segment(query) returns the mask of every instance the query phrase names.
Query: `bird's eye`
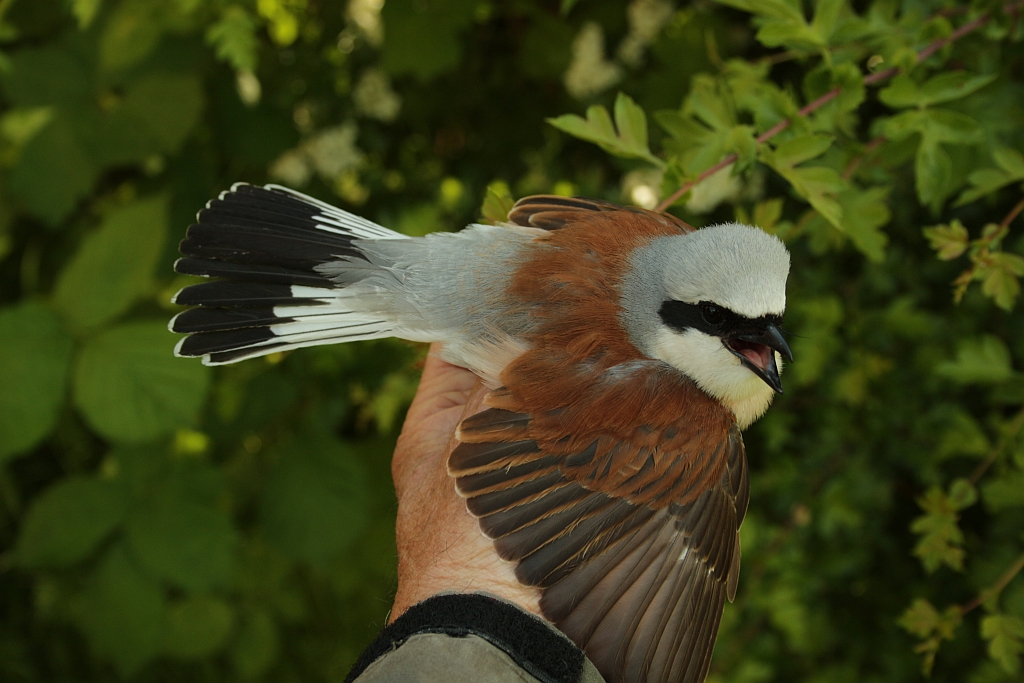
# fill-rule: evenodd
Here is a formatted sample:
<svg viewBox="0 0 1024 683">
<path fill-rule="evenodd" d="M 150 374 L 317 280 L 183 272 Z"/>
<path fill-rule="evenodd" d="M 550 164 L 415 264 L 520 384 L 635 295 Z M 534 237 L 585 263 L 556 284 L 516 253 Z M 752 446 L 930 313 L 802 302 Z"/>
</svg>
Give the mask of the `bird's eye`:
<svg viewBox="0 0 1024 683">
<path fill-rule="evenodd" d="M 724 315 L 721 308 L 714 304 L 710 303 L 703 303 L 700 308 L 702 316 L 705 322 L 712 325 L 716 325 L 724 321 Z"/>
</svg>

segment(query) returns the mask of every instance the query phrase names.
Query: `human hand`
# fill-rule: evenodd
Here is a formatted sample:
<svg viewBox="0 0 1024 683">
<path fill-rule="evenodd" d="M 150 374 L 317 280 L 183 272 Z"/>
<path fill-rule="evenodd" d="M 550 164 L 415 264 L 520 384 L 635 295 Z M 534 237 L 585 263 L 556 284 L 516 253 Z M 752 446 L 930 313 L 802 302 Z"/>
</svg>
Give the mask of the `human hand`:
<svg viewBox="0 0 1024 683">
<path fill-rule="evenodd" d="M 447 457 L 457 444 L 453 434 L 461 420 L 483 409 L 482 402 L 487 390 L 472 372 L 442 361 L 436 354 L 440 347 L 434 344 L 427 359 L 417 393 L 409 410 L 393 456 L 392 469 L 398 500 L 398 513 L 396 529 L 398 558 L 398 589 L 388 622 L 393 621 L 414 604 L 440 592 L 486 592 L 508 600 L 538 615 L 540 590 L 520 585 L 515 577 L 513 564 L 499 558 L 490 539 L 484 536 L 477 521 L 468 511 L 447 471 Z"/>
</svg>

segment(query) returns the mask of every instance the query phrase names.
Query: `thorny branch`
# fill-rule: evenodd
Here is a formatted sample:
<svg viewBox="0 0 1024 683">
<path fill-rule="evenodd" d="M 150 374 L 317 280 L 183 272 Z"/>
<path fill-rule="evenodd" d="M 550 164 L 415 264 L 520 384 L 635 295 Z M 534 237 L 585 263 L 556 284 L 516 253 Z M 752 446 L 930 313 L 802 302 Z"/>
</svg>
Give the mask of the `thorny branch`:
<svg viewBox="0 0 1024 683">
<path fill-rule="evenodd" d="M 918 62 L 923 61 L 951 43 L 985 25 L 992 17 L 992 13 L 986 13 L 956 29 L 948 36 L 935 40 L 916 54 Z M 732 153 L 694 179 L 684 184 L 654 209 L 658 211 L 665 211 L 697 184 L 738 160 L 738 154 Z M 797 115 L 804 117 L 841 95 L 842 87 L 836 87 L 800 109 Z M 786 129 L 792 124 L 792 119 L 785 119 L 762 133 L 755 139 L 760 145 Z M 871 85 L 888 79 L 900 73 L 901 67 L 894 67 L 866 76 L 863 81 L 865 85 Z M 1004 6 L 1003 12 L 1016 14 L 1024 7 L 1024 0 Z"/>
</svg>

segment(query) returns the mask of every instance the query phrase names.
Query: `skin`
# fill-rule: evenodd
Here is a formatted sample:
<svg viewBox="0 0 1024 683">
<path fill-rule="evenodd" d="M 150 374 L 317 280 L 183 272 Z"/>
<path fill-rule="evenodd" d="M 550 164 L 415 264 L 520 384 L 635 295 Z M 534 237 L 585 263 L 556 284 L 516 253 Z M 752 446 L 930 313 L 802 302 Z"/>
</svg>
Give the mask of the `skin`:
<svg viewBox="0 0 1024 683">
<path fill-rule="evenodd" d="M 398 557 L 398 588 L 388 622 L 393 621 L 415 604 L 433 595 L 443 592 L 469 593 L 484 592 L 506 599 L 539 616 L 540 590 L 521 586 L 515 578 L 513 565 L 497 557 L 492 541 L 484 536 L 477 520 L 467 511 L 465 502 L 457 493 L 446 466 L 448 456 L 457 444 L 454 433 L 462 419 L 482 410 L 486 389 L 472 372 L 439 360 L 440 345 L 433 344 L 427 359 L 417 393 L 409 410 L 393 456 L 392 469 L 398 501 L 396 533 Z"/>
</svg>

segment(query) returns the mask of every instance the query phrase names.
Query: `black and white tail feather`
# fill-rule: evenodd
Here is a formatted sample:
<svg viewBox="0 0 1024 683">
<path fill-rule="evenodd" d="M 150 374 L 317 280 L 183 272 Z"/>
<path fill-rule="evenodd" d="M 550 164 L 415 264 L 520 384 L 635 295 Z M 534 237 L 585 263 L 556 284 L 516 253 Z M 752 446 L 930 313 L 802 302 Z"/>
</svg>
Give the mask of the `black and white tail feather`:
<svg viewBox="0 0 1024 683">
<path fill-rule="evenodd" d="M 239 182 L 200 211 L 179 248 L 184 256 L 175 263 L 176 272 L 221 279 L 184 288 L 174 296 L 174 303 L 195 307 L 176 315 L 169 324 L 170 331 L 187 334 L 175 347 L 175 356 L 201 357 L 206 365 L 227 364 L 279 351 L 323 344 L 394 336 L 396 322 L 389 316 L 353 309 L 344 277 L 337 272 L 339 263 L 351 264 L 350 272 L 372 271 L 370 260 L 359 247 L 359 240 L 400 240 L 408 237 L 292 190 L 276 185 L 257 187 Z M 335 264 L 330 276 L 322 271 L 325 263 Z"/>
</svg>

